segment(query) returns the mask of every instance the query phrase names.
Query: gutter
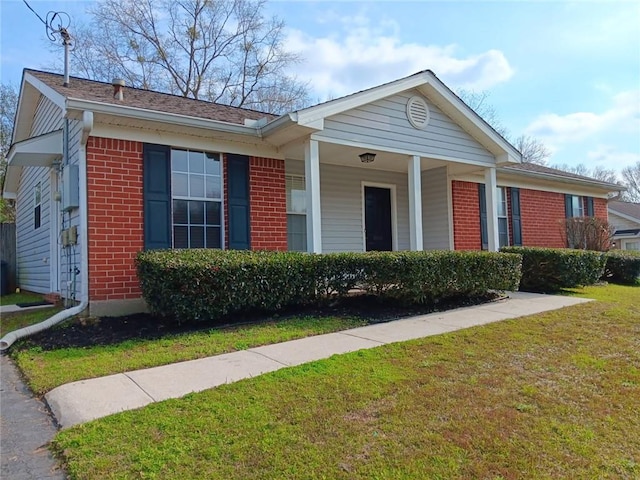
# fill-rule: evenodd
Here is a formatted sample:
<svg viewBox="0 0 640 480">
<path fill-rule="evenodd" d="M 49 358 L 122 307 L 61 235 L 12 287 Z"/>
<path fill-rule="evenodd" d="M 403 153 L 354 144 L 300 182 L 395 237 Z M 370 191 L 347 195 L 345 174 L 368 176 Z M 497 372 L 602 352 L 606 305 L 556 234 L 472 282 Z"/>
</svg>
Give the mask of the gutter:
<svg viewBox="0 0 640 480">
<path fill-rule="evenodd" d="M 82 276 L 80 297 L 81 301 L 79 305 L 59 312 L 43 322 L 16 330 L 5 335 L 0 341 L 0 353 L 8 350 L 15 341 L 48 329 L 70 318 L 83 312 L 89 306 L 88 245 L 88 211 L 87 178 L 86 143 L 93 127 L 93 111 L 84 111 L 82 119 L 82 133 L 79 156 L 79 191 L 81 208 L 79 213 L 80 219 L 80 230 L 79 235 L 81 247 L 81 259 L 80 272 Z"/>
<path fill-rule="evenodd" d="M 524 170 L 501 167 L 498 167 L 498 171 L 505 174 L 512 174 L 516 176 L 525 176 L 533 178 L 544 179 L 561 180 L 565 183 L 570 183 L 584 186 L 585 184 L 603 189 L 607 189 L 607 192 L 617 191 L 617 192 L 626 190 L 625 188 L 619 185 L 603 182 L 596 180 L 581 179 L 565 176 L 559 174 L 557 175 L 546 173 L 528 171 Z"/>
</svg>

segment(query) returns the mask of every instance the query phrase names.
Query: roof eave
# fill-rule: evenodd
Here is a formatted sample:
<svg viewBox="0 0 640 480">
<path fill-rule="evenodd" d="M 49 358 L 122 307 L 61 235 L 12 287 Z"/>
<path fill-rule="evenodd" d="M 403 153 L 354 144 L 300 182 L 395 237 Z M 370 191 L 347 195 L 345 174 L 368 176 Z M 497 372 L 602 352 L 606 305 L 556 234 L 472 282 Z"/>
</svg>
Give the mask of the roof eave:
<svg viewBox="0 0 640 480">
<path fill-rule="evenodd" d="M 74 98 L 67 98 L 66 102 L 67 110 L 76 110 L 81 111 L 88 110 L 101 114 L 131 118 L 196 128 L 250 136 L 260 138 L 259 128 L 215 120 L 172 113 L 162 112 L 135 107 L 110 104 Z"/>
<path fill-rule="evenodd" d="M 591 180 L 568 177 L 560 174 L 556 175 L 548 173 L 536 172 L 518 169 L 503 167 L 499 167 L 499 171 L 503 173 L 540 179 L 561 181 L 564 183 L 570 183 L 576 185 L 586 185 L 600 189 L 609 192 L 620 192 L 626 189 L 620 185 L 603 182 L 596 180 Z"/>
</svg>

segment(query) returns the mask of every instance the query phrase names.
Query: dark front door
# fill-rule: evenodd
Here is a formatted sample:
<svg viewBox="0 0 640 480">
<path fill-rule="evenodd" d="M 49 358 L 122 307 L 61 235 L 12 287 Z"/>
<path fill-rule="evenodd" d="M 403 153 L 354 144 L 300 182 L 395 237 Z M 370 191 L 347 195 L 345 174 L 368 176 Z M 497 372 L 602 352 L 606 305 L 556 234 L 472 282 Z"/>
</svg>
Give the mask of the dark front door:
<svg viewBox="0 0 640 480">
<path fill-rule="evenodd" d="M 392 251 L 392 226 L 391 203 L 391 190 L 386 188 L 364 186 L 365 214 L 365 224 L 366 246 L 366 251 Z"/>
</svg>

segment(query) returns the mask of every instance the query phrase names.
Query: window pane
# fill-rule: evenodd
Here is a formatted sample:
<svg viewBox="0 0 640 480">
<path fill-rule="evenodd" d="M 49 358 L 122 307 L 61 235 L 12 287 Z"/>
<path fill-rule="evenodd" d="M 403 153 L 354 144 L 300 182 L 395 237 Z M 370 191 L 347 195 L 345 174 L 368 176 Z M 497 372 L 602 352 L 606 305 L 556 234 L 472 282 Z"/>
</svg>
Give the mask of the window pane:
<svg viewBox="0 0 640 480">
<path fill-rule="evenodd" d="M 291 207 L 290 212 L 295 213 L 306 213 L 306 191 L 302 190 L 291 190 Z"/>
<path fill-rule="evenodd" d="M 188 170 L 187 156 L 187 152 L 183 150 L 172 150 L 171 152 L 172 170 L 175 171 L 187 172 Z"/>
<path fill-rule="evenodd" d="M 203 152 L 197 152 L 189 151 L 188 156 L 189 154 L 189 169 L 190 173 L 204 173 L 204 161 L 205 157 Z"/>
<path fill-rule="evenodd" d="M 206 227 L 206 248 L 221 248 L 221 232 L 220 227 Z"/>
<path fill-rule="evenodd" d="M 220 225 L 220 213 L 221 207 L 220 203 L 216 202 L 206 202 L 206 225 Z"/>
<path fill-rule="evenodd" d="M 188 220 L 187 211 L 188 201 L 184 200 L 173 200 L 173 224 L 187 224 Z"/>
<path fill-rule="evenodd" d="M 576 195 L 572 196 L 572 211 L 574 217 L 580 217 L 584 216 L 582 197 L 580 196 L 574 196 Z"/>
<path fill-rule="evenodd" d="M 220 175 L 220 169 L 219 154 L 207 153 L 206 156 L 206 174 Z"/>
<path fill-rule="evenodd" d="M 497 187 L 497 200 L 498 212 L 498 216 L 507 217 L 507 211 L 506 192 L 503 187 Z"/>
<path fill-rule="evenodd" d="M 204 185 L 204 176 L 200 175 L 190 175 L 190 192 L 188 196 L 198 198 L 205 198 Z"/>
<path fill-rule="evenodd" d="M 206 176 L 206 197 L 213 199 L 221 199 L 221 181 L 220 177 L 210 176 Z"/>
<path fill-rule="evenodd" d="M 204 214 L 205 202 L 195 201 L 189 201 L 189 224 L 196 224 L 200 225 L 204 224 Z"/>
<path fill-rule="evenodd" d="M 306 215 L 287 215 L 287 225 L 288 249 L 292 251 L 307 251 L 306 232 Z"/>
<path fill-rule="evenodd" d="M 500 247 L 507 246 L 509 245 L 509 241 L 508 222 L 506 218 L 498 218 L 499 244 Z"/>
<path fill-rule="evenodd" d="M 188 175 L 184 174 L 174 173 L 172 176 L 172 187 L 174 196 L 188 196 Z"/>
<path fill-rule="evenodd" d="M 175 226 L 174 229 L 174 245 L 173 243 L 174 248 L 189 248 L 188 239 L 188 227 L 184 226 Z"/>
<path fill-rule="evenodd" d="M 37 205 L 41 203 L 41 185 L 42 184 L 38 183 L 35 188 L 35 205 Z"/>
<path fill-rule="evenodd" d="M 204 248 L 204 227 L 199 226 L 197 227 L 192 226 L 190 229 L 190 248 Z"/>
</svg>

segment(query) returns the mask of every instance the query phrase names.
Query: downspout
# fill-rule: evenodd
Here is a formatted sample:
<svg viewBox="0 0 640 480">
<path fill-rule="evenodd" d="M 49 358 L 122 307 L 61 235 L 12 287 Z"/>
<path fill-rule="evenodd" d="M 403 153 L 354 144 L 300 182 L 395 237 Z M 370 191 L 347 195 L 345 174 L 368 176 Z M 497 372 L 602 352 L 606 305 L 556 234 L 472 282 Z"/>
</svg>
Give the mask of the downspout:
<svg viewBox="0 0 640 480">
<path fill-rule="evenodd" d="M 0 352 L 8 350 L 13 343 L 20 339 L 43 331 L 74 316 L 83 312 L 89 306 L 88 267 L 88 215 L 87 174 L 86 144 L 93 127 L 93 112 L 84 110 L 82 120 L 82 134 L 79 152 L 79 175 L 80 217 L 80 230 L 79 234 L 81 246 L 81 270 L 82 280 L 80 297 L 81 301 L 79 305 L 66 309 L 39 323 L 10 332 L 0 340 Z"/>
</svg>

